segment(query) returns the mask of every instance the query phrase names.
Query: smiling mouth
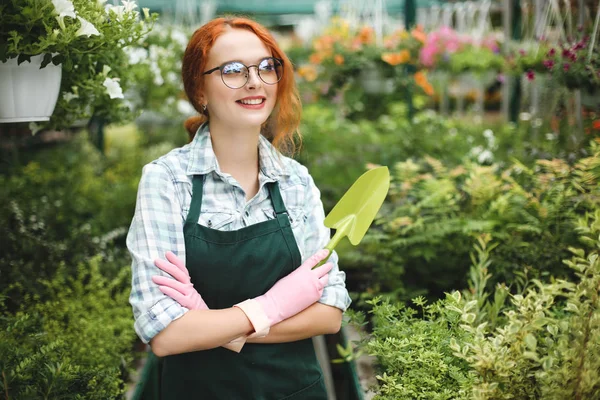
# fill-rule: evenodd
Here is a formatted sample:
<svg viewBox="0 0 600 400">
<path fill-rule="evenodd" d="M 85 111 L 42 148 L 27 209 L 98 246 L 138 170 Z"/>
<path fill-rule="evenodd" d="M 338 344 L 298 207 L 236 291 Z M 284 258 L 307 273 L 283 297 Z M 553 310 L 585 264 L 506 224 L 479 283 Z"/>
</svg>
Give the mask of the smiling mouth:
<svg viewBox="0 0 600 400">
<path fill-rule="evenodd" d="M 267 100 L 263 98 L 261 99 L 255 99 L 241 100 L 237 100 L 238 103 L 246 105 L 259 105 L 265 102 Z"/>
</svg>

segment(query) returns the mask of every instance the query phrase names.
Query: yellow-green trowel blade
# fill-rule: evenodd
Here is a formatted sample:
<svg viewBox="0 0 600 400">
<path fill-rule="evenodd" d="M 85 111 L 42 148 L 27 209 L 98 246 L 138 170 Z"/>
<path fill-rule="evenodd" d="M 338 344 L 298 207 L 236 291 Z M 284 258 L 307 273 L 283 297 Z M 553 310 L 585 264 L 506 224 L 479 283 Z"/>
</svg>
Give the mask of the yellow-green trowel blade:
<svg viewBox="0 0 600 400">
<path fill-rule="evenodd" d="M 390 183 L 390 177 L 388 168 L 384 166 L 371 169 L 360 176 L 344 195 L 327 216 L 324 222 L 325 226 L 336 230 L 335 234 L 326 247 L 331 253 L 342 237 L 347 236 L 352 245 L 356 245 L 361 241 L 380 208 L 388 192 Z"/>
</svg>

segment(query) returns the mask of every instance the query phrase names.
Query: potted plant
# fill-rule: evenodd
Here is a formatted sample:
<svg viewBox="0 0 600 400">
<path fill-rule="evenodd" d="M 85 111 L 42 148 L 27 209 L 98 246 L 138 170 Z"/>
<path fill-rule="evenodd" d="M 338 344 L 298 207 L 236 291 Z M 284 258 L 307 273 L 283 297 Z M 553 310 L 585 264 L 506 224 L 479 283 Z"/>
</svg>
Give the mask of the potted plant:
<svg viewBox="0 0 600 400">
<path fill-rule="evenodd" d="M 141 20 L 135 2 L 123 0 L 120 6 L 105 5 L 106 0 L 9 0 L 0 4 L 0 88 L 0 96 L 8 96 L 0 99 L 0 122 L 35 121 L 45 121 L 43 127 L 58 129 L 70 127 L 75 121 L 88 120 L 92 115 L 115 123 L 132 117 L 132 111 L 124 99 L 123 90 L 128 87 L 130 75 L 124 48 L 135 44 L 152 29 L 156 15 L 149 16 L 148 10 L 144 9 L 145 18 Z M 49 103 L 36 107 L 36 99 L 43 96 Z M 39 87 L 38 82 L 52 81 L 48 89 Z M 31 77 L 36 73 L 46 74 L 46 78 Z M 52 88 L 54 93 L 47 93 Z"/>
</svg>

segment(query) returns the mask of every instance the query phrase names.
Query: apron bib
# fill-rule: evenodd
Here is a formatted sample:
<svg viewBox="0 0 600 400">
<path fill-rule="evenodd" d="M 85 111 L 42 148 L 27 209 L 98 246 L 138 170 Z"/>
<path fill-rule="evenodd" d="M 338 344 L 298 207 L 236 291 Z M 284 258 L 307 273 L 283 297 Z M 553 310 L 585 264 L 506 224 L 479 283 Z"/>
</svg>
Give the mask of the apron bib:
<svg viewBox="0 0 600 400">
<path fill-rule="evenodd" d="M 221 231 L 198 225 L 202 201 L 203 185 L 203 175 L 196 175 L 193 179 L 193 191 L 190 209 L 184 227 L 184 234 L 186 250 L 186 265 L 193 284 L 211 309 L 228 308 L 244 300 L 262 295 L 280 279 L 286 276 L 301 264 L 301 258 L 278 186 L 277 182 L 266 183 L 277 218 L 232 231 Z M 274 344 L 246 344 L 239 354 L 220 347 L 213 349 L 168 356 L 163 359 L 161 386 L 162 399 L 253 400 L 322 400 L 327 398 L 324 382 L 311 338 L 294 342 Z"/>
</svg>

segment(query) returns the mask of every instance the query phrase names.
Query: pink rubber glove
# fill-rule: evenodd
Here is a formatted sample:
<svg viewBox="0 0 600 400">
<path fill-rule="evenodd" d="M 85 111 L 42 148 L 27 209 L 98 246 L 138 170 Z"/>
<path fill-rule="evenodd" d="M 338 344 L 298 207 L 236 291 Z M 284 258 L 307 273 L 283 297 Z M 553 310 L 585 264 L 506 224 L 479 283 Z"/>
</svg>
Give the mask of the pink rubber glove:
<svg viewBox="0 0 600 400">
<path fill-rule="evenodd" d="M 281 279 L 263 295 L 235 305 L 244 311 L 255 329 L 257 337 L 267 334 L 270 327 L 302 311 L 319 300 L 328 281 L 328 273 L 333 267 L 333 263 L 327 263 L 313 270 L 317 264 L 328 256 L 329 251 L 324 248 L 305 261 L 302 265 L 285 277 Z"/>
<path fill-rule="evenodd" d="M 159 286 L 161 292 L 175 300 L 181 305 L 191 310 L 207 310 L 209 309 L 199 293 L 195 290 L 190 279 L 189 273 L 182 260 L 170 251 L 165 254 L 168 261 L 157 259 L 154 262 L 158 268 L 172 276 L 174 279 L 162 276 L 153 276 L 152 281 Z M 244 345 L 246 340 L 245 335 L 221 346 L 238 353 L 239 353 Z"/>
<path fill-rule="evenodd" d="M 170 251 L 165 254 L 168 261 L 157 259 L 154 262 L 158 268 L 172 276 L 174 279 L 163 276 L 153 276 L 152 281 L 159 286 L 161 292 L 175 300 L 181 305 L 191 310 L 206 310 L 208 307 L 198 292 L 194 288 L 191 282 L 188 270 L 186 268 L 183 261 Z"/>
</svg>

